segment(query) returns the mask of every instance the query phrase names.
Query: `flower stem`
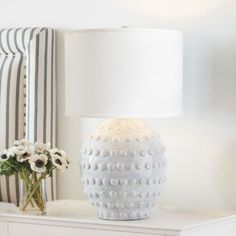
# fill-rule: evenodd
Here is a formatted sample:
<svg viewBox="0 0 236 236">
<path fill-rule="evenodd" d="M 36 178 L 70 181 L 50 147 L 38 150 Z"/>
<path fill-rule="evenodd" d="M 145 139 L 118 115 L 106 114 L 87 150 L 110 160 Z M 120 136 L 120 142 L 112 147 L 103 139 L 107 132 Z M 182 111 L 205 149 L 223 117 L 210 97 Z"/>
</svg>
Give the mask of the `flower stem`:
<svg viewBox="0 0 236 236">
<path fill-rule="evenodd" d="M 39 187 L 41 180 L 45 178 L 47 174 L 46 172 L 42 174 L 41 175 L 37 180 L 37 176 L 36 179 L 33 185 L 33 188 L 30 194 L 27 198 L 25 203 L 22 209 L 24 211 L 34 195 L 38 195 L 37 196 L 41 195 L 40 192 L 40 187 Z M 44 208 L 43 200 L 42 202 L 40 199 L 40 204 L 38 201 L 38 203 L 36 202 L 40 209 L 41 210 L 45 209 Z M 42 200 L 42 197 L 41 198 Z"/>
<path fill-rule="evenodd" d="M 22 180 L 25 184 L 23 184 L 24 189 L 25 187 L 25 192 L 27 193 L 27 197 L 25 198 L 28 198 L 32 184 L 29 177 L 29 174 L 28 174 L 23 170 L 20 172 L 19 173 Z M 33 208 L 34 206 L 32 199 L 31 201 L 30 199 L 30 203 Z"/>
<path fill-rule="evenodd" d="M 44 208 L 44 206 L 43 196 L 42 195 L 40 186 L 39 185 L 35 191 L 35 195 L 34 193 L 33 197 L 37 205 L 42 212 Z M 33 177 L 34 184 L 36 181 L 37 183 L 37 175 L 34 171 L 32 178 Z"/>
</svg>

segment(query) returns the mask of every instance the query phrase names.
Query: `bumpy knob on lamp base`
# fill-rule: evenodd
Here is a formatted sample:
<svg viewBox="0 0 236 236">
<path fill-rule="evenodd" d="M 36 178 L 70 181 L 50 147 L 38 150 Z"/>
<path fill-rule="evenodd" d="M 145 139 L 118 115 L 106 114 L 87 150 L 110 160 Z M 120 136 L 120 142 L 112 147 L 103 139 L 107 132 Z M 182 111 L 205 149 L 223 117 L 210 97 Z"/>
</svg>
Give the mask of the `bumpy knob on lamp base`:
<svg viewBox="0 0 236 236">
<path fill-rule="evenodd" d="M 103 219 L 114 220 L 131 220 L 148 218 L 154 205 L 156 197 L 161 193 L 164 183 L 166 179 L 165 172 L 167 162 L 164 153 L 164 147 L 161 143 L 158 135 L 153 130 L 142 123 L 131 119 L 110 119 L 101 124 L 90 136 L 84 144 L 81 151 L 82 155 L 81 166 L 81 179 L 90 202 L 97 208 L 98 217 Z"/>
</svg>

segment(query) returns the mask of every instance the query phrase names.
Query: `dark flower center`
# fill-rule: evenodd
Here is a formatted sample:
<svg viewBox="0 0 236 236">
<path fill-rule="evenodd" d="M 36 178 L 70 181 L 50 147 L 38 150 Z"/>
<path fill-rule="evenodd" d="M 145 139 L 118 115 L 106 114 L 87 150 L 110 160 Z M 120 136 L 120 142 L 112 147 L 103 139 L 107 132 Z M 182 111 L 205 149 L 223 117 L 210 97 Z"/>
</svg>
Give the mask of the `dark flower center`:
<svg viewBox="0 0 236 236">
<path fill-rule="evenodd" d="M 44 166 L 44 162 L 42 160 L 38 160 L 35 162 L 36 166 L 36 167 L 41 168 Z"/>
<path fill-rule="evenodd" d="M 23 159 L 28 158 L 30 154 L 26 152 L 25 152 L 22 156 Z"/>
<path fill-rule="evenodd" d="M 1 155 L 1 159 L 7 159 L 7 155 L 6 154 L 2 154 L 4 155 Z"/>
<path fill-rule="evenodd" d="M 54 153 L 57 155 L 62 156 L 61 153 L 57 152 Z"/>
<path fill-rule="evenodd" d="M 57 159 L 55 161 L 56 164 L 61 165 L 62 165 L 62 164 L 61 160 Z"/>
</svg>

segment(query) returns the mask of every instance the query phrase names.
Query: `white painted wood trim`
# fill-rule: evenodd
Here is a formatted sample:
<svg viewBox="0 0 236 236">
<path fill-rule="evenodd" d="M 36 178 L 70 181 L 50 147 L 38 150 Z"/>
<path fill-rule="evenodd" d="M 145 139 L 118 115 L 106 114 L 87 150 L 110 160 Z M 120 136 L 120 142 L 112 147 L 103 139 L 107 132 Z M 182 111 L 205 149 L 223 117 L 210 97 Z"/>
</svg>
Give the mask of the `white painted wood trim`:
<svg viewBox="0 0 236 236">
<path fill-rule="evenodd" d="M 9 222 L 23 223 L 32 224 L 52 226 L 79 228 L 98 230 L 108 231 L 125 232 L 129 232 L 141 234 L 146 234 L 155 235 L 157 234 L 174 236 L 175 235 L 179 235 L 180 231 L 180 230 L 157 229 L 156 228 L 148 227 L 137 227 L 129 225 L 123 226 L 119 225 L 115 222 L 101 220 L 100 224 L 94 221 L 79 220 L 71 218 L 60 218 L 52 217 L 30 216 L 23 215 L 7 214 L 0 214 L 0 220 L 4 219 Z"/>
<path fill-rule="evenodd" d="M 193 210 L 184 210 L 169 208 L 156 208 L 151 218 L 147 220 L 135 221 L 110 221 L 97 219 L 94 209 L 87 202 L 77 201 L 59 201 L 49 204 L 48 211 L 48 216 L 36 216 L 20 214 L 16 208 L 7 210 L 0 209 L 3 213 L 0 213 L 0 236 L 16 236 L 18 231 L 17 230 L 24 232 L 25 227 L 29 225 L 24 236 L 31 236 L 38 233 L 41 230 L 49 236 L 54 236 L 54 231 L 58 232 L 58 236 L 62 236 L 67 231 L 69 236 L 89 234 L 91 236 L 110 235 L 112 236 L 112 231 L 115 236 L 147 236 L 149 235 L 164 236 L 236 236 L 236 214 L 230 214 L 220 213 L 204 212 Z"/>
<path fill-rule="evenodd" d="M 229 225 L 233 225 L 234 227 L 234 235 L 236 235 L 236 216 L 234 215 L 232 216 L 227 216 L 223 218 L 209 221 L 209 222 L 198 224 L 197 224 L 190 226 L 184 227 L 182 230 L 181 236 L 190 235 L 193 233 L 199 232 L 203 232 L 210 229 L 224 226 Z M 226 234 L 225 236 L 227 236 Z"/>
</svg>

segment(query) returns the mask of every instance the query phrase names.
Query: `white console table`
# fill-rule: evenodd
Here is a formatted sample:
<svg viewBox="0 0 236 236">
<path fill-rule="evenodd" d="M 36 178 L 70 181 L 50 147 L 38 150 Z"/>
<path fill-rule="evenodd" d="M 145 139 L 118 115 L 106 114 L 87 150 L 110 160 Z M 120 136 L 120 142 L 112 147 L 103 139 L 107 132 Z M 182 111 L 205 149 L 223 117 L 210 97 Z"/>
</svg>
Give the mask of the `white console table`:
<svg viewBox="0 0 236 236">
<path fill-rule="evenodd" d="M 187 210 L 180 210 L 168 208 L 160 208 L 156 207 L 151 218 L 145 220 L 131 221 L 109 221 L 97 219 L 93 208 L 87 202 L 79 201 L 57 201 L 48 204 L 48 212 L 46 216 L 35 216 L 20 214 L 15 207 L 0 209 L 0 236 L 148 236 L 152 235 L 161 236 L 220 236 L 236 236 L 236 215 L 232 214 L 221 214 L 202 212 Z"/>
</svg>

